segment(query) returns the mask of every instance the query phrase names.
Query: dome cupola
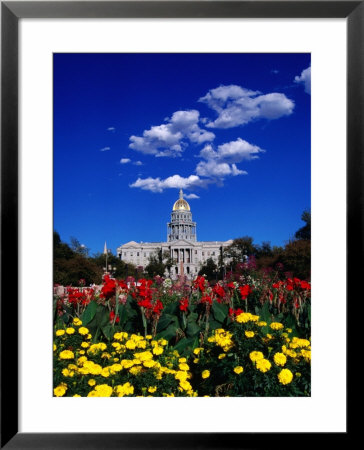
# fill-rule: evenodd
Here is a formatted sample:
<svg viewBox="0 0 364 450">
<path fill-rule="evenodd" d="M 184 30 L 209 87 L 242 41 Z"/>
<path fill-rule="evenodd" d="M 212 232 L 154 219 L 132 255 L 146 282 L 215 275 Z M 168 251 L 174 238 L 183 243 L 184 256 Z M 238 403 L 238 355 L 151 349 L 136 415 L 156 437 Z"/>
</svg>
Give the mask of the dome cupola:
<svg viewBox="0 0 364 450">
<path fill-rule="evenodd" d="M 183 197 L 183 192 L 181 188 L 179 194 L 179 199 L 174 203 L 173 207 L 173 211 L 190 211 L 190 207 L 188 203 Z"/>
</svg>

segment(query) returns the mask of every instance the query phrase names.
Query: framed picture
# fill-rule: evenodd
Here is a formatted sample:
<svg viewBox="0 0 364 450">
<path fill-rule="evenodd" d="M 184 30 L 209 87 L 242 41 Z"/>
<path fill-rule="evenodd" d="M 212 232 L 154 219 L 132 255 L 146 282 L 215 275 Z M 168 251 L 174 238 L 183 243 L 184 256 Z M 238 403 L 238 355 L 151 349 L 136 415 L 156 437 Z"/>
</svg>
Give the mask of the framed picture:
<svg viewBox="0 0 364 450">
<path fill-rule="evenodd" d="M 227 448 L 241 445 L 257 447 L 288 432 L 301 433 L 302 444 L 314 433 L 340 433 L 339 438 L 347 438 L 346 343 L 346 303 L 364 266 L 352 257 L 354 248 L 361 248 L 362 205 L 363 91 L 363 41 L 364 7 L 362 2 L 135 1 L 131 2 L 2 2 L 2 107 L 1 366 L 1 445 L 7 448 L 113 448 L 176 447 Z M 153 223 L 147 219 L 162 214 L 159 193 L 172 192 L 173 206 L 164 249 L 170 256 L 169 278 L 194 279 L 205 260 L 232 244 L 225 235 L 220 243 L 203 227 L 208 242 L 198 243 L 194 213 L 200 189 L 209 188 L 216 200 L 205 198 L 206 210 L 232 217 L 223 207 L 234 208 L 224 196 L 244 198 L 243 187 L 230 181 L 249 174 L 242 162 L 252 166 L 270 150 L 280 151 L 280 160 L 268 159 L 257 189 L 268 204 L 260 217 L 253 191 L 237 204 L 246 210 L 234 216 L 256 230 L 269 212 L 281 216 L 280 233 L 293 229 L 279 202 L 288 201 L 309 207 L 312 189 L 312 312 L 313 322 L 312 395 L 289 397 L 243 398 L 230 387 L 220 398 L 180 398 L 66 399 L 62 382 L 53 385 L 51 353 L 52 334 L 53 230 L 82 227 L 82 220 L 95 222 L 89 229 L 90 236 L 107 221 L 117 242 L 117 257 L 131 267 L 145 269 L 148 245 L 137 244 L 128 237 Z M 116 126 L 108 110 L 117 108 L 119 76 L 126 107 L 119 113 Z M 339 308 L 343 325 L 340 338 L 329 336 Z M 294 112 L 298 118 L 270 134 L 268 128 Z M 260 120 L 265 122 L 247 135 L 231 131 Z M 337 351 L 344 355 L 331 380 L 327 380 Z M 124 182 L 115 193 L 115 182 L 107 184 L 108 171 Z M 309 418 L 305 424 L 297 423 L 286 407 Z M 105 162 L 112 152 L 119 145 L 115 167 Z M 92 250 L 108 255 L 108 247 L 92 243 Z M 221 234 L 227 219 L 223 217 L 213 225 Z M 76 238 L 71 244 L 76 252 L 87 251 Z M 104 271 L 108 279 L 116 269 L 106 261 Z M 112 198 L 116 209 L 104 205 L 103 197 Z M 236 82 L 236 71 L 252 85 Z M 87 191 L 94 182 L 99 185 L 97 192 Z M 67 389 L 78 397 L 78 390 L 70 384 Z M 116 316 L 110 319 L 113 327 L 120 311 L 115 307 Z M 182 158 L 190 145 L 190 160 Z M 220 263 L 224 277 L 229 265 Z M 230 411 L 218 418 L 215 411 Z M 126 76 L 122 68 L 134 67 Z M 123 219 L 135 225 L 119 225 Z M 120 229 L 127 238 L 114 235 Z M 245 369 L 237 365 L 237 377 Z M 336 340 L 335 349 L 326 342 Z M 185 167 L 183 175 L 175 166 Z M 331 401 L 335 385 L 335 405 Z M 64 123 L 73 124 L 65 131 Z"/>
</svg>

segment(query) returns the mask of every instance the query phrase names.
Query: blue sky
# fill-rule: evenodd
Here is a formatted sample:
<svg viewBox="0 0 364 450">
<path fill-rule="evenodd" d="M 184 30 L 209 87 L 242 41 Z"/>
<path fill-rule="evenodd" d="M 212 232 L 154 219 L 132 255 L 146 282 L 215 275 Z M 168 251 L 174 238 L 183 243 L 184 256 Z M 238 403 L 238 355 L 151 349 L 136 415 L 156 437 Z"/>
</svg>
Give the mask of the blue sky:
<svg viewBox="0 0 364 450">
<path fill-rule="evenodd" d="M 270 241 L 272 245 L 284 245 L 303 224 L 300 218 L 304 209 L 310 208 L 310 151 L 310 107 L 310 54 L 54 54 L 54 228 L 66 243 L 73 235 L 93 253 L 102 252 L 105 241 L 114 254 L 120 244 L 130 241 L 158 242 L 166 240 L 166 226 L 180 187 L 187 196 L 197 227 L 197 240 L 226 240 L 248 235 L 253 237 L 255 242 Z"/>
</svg>

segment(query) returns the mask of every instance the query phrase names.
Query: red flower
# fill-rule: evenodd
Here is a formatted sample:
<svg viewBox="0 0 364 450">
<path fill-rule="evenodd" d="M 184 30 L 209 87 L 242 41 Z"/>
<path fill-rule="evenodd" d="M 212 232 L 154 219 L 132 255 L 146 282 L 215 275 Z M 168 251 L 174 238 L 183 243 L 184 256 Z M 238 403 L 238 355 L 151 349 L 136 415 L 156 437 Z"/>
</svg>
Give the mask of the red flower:
<svg viewBox="0 0 364 450">
<path fill-rule="evenodd" d="M 225 295 L 225 292 L 222 286 L 221 287 L 218 283 L 213 287 L 213 291 L 216 296 L 216 300 L 220 303 L 221 303 L 221 301 Z"/>
<path fill-rule="evenodd" d="M 157 300 L 153 308 L 153 313 L 157 315 L 158 316 L 160 315 L 162 310 L 163 310 L 163 303 L 159 300 Z"/>
<path fill-rule="evenodd" d="M 253 292 L 252 291 L 251 287 L 249 285 L 246 285 L 239 287 L 240 293 L 243 300 L 247 299 L 248 295 Z"/>
<path fill-rule="evenodd" d="M 110 311 L 109 320 L 111 324 L 113 322 L 115 317 L 115 313 L 114 311 Z M 118 316 L 115 321 L 115 323 L 119 323 L 120 321 L 120 320 L 119 316 Z"/>
<path fill-rule="evenodd" d="M 187 311 L 189 304 L 189 300 L 186 296 L 186 298 L 182 298 L 179 303 L 180 303 L 179 308 L 182 311 Z"/>
<path fill-rule="evenodd" d="M 201 303 L 209 304 L 212 305 L 212 300 L 211 296 L 207 295 L 203 295 L 205 296 L 202 296 L 201 301 Z"/>
<path fill-rule="evenodd" d="M 205 278 L 201 276 L 197 276 L 197 277 L 194 282 L 194 288 L 197 289 L 197 288 L 203 293 L 205 289 Z"/>
</svg>

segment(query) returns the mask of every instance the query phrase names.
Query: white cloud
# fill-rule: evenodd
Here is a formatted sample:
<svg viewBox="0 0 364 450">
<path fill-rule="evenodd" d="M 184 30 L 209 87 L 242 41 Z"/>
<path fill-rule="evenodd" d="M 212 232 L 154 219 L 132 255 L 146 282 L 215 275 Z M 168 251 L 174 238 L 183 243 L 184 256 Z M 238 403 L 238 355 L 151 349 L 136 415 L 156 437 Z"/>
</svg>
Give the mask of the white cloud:
<svg viewBox="0 0 364 450">
<path fill-rule="evenodd" d="M 188 140 L 193 143 L 199 144 L 212 141 L 215 137 L 214 133 L 200 128 L 199 125 L 200 119 L 198 110 L 183 110 L 174 112 L 171 118 L 166 118 L 166 123 L 157 126 L 153 126 L 148 130 L 145 129 L 142 136 L 131 136 L 129 147 L 137 151 L 147 154 L 151 154 L 160 157 L 171 157 L 180 156 L 187 144 Z"/>
<path fill-rule="evenodd" d="M 250 160 L 259 158 L 258 154 L 265 151 L 259 147 L 248 142 L 240 138 L 237 139 L 237 140 L 226 143 L 219 145 L 216 151 L 210 145 L 206 145 L 201 151 L 199 156 L 207 160 L 215 160 L 221 162 L 230 163 L 238 163 L 244 160 Z"/>
<path fill-rule="evenodd" d="M 122 158 L 120 161 L 121 164 L 126 164 L 131 162 L 132 161 L 128 158 Z"/>
<path fill-rule="evenodd" d="M 202 179 L 196 175 L 191 175 L 186 178 L 176 174 L 165 179 L 155 178 L 150 177 L 143 179 L 139 178 L 133 183 L 129 186 L 135 188 L 140 188 L 144 190 L 161 193 L 163 190 L 172 188 L 179 189 L 189 189 L 195 187 L 203 187 L 212 182 L 211 180 L 206 180 Z"/>
<path fill-rule="evenodd" d="M 134 165 L 139 166 L 140 166 L 144 164 L 142 162 L 138 160 L 138 161 L 133 162 Z"/>
<path fill-rule="evenodd" d="M 184 194 L 184 198 L 187 199 L 196 199 L 200 198 L 199 196 L 193 193 L 189 194 Z"/>
<path fill-rule="evenodd" d="M 294 102 L 281 93 L 276 93 L 262 94 L 261 92 L 249 90 L 236 85 L 231 85 L 227 86 L 223 86 L 210 90 L 205 96 L 200 98 L 199 101 L 205 103 L 212 109 L 216 111 L 219 116 L 213 121 L 208 122 L 206 126 L 212 128 L 229 128 L 246 124 L 257 119 L 275 119 L 292 114 L 294 107 Z"/>
<path fill-rule="evenodd" d="M 200 176 L 222 179 L 227 176 L 235 176 L 245 174 L 247 174 L 247 172 L 238 169 L 235 164 L 230 165 L 226 163 L 218 162 L 215 160 L 211 160 L 207 161 L 203 161 L 199 162 L 196 168 L 196 173 Z"/>
<path fill-rule="evenodd" d="M 114 132 L 116 130 L 115 127 L 108 127 L 107 130 L 108 131 Z"/>
<path fill-rule="evenodd" d="M 302 71 L 300 76 L 296 76 L 294 80 L 295 83 L 303 84 L 304 85 L 304 89 L 306 93 L 311 94 L 311 67 L 308 67 Z"/>
<path fill-rule="evenodd" d="M 99 150 L 102 152 L 111 150 L 110 149 L 110 147 L 105 147 Z"/>
</svg>

